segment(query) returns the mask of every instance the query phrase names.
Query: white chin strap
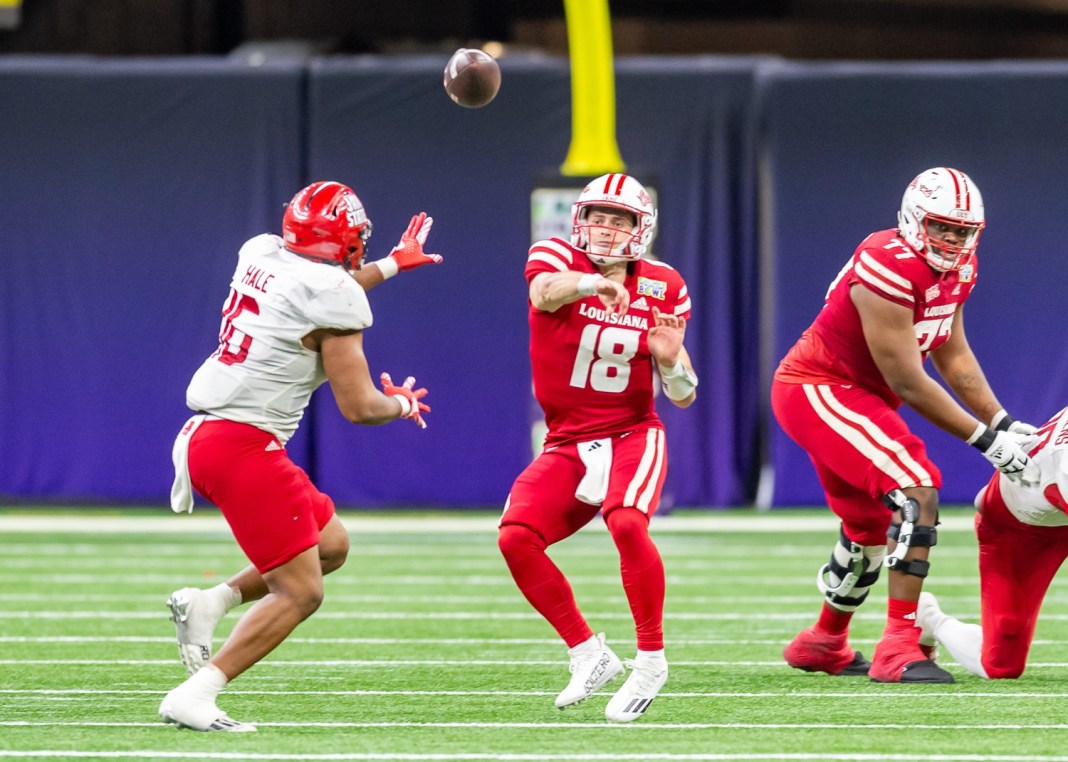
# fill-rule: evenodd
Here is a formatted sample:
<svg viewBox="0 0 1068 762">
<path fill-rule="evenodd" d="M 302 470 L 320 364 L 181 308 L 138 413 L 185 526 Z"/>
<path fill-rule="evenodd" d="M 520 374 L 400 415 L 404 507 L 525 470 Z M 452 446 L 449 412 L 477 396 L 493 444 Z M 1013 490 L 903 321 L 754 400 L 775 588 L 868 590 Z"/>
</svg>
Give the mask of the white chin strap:
<svg viewBox="0 0 1068 762">
<path fill-rule="evenodd" d="M 933 267 L 941 272 L 947 272 L 955 270 L 963 254 L 958 254 L 958 256 L 952 260 L 948 259 L 941 249 L 937 248 L 932 243 L 927 243 L 927 262 Z"/>
<path fill-rule="evenodd" d="M 591 250 L 587 250 L 586 255 L 594 264 L 605 265 L 621 262 L 631 261 L 634 257 L 614 254 L 605 254 L 597 253 Z"/>
</svg>

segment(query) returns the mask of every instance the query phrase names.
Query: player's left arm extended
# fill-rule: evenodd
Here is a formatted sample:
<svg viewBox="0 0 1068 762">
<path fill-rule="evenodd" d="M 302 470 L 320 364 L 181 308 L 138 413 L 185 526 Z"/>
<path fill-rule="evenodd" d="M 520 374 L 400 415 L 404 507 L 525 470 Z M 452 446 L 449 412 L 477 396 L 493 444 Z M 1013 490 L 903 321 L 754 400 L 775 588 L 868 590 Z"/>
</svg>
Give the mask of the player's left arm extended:
<svg viewBox="0 0 1068 762">
<path fill-rule="evenodd" d="M 414 269 L 429 264 L 440 264 L 444 258 L 438 254 L 424 252 L 422 248 L 433 225 L 433 219 L 423 212 L 411 218 L 409 225 L 399 242 L 386 257 L 364 265 L 358 269 L 349 271 L 351 275 L 363 289 L 367 291 L 400 272 Z"/>
<path fill-rule="evenodd" d="M 654 323 L 648 334 L 648 347 L 655 362 L 665 394 L 675 405 L 681 408 L 689 407 L 696 400 L 696 388 L 698 380 L 693 368 L 691 359 L 683 344 L 686 322 L 684 318 L 662 312 L 654 305 L 652 312 Z"/>
<path fill-rule="evenodd" d="M 963 307 L 954 316 L 950 336 L 944 344 L 930 353 L 931 361 L 943 379 L 965 406 L 971 410 L 980 421 L 990 424 L 995 416 L 1002 408 L 987 380 L 983 371 L 968 342 L 964 328 Z"/>
</svg>

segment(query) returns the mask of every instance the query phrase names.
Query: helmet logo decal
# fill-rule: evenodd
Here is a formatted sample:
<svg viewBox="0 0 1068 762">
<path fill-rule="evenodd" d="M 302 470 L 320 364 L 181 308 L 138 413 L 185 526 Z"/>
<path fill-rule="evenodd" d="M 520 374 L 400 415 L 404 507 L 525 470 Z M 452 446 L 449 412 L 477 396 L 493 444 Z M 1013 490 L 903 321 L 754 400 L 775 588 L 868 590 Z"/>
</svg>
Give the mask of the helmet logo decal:
<svg viewBox="0 0 1068 762">
<path fill-rule="evenodd" d="M 340 198 L 345 210 L 345 216 L 349 227 L 353 228 L 362 224 L 365 220 L 364 210 L 351 196 L 345 195 Z"/>
</svg>

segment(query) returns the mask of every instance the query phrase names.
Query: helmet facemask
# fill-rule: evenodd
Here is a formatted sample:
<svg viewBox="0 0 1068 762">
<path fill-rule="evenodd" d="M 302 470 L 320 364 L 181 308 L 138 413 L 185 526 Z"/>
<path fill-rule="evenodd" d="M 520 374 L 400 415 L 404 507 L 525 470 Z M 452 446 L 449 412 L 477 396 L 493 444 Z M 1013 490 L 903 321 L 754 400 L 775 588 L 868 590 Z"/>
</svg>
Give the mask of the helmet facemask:
<svg viewBox="0 0 1068 762">
<path fill-rule="evenodd" d="M 929 213 L 925 215 L 920 228 L 919 239 L 923 247 L 922 254 L 930 266 L 942 272 L 958 270 L 974 254 L 984 222 L 968 222 Z"/>
<path fill-rule="evenodd" d="M 585 242 L 585 248 L 591 260 L 598 264 L 609 264 L 616 261 L 632 260 L 638 258 L 632 253 L 634 244 L 638 242 L 638 226 L 634 214 L 628 210 L 605 206 L 586 205 L 581 208 L 578 214 L 579 235 Z"/>
</svg>

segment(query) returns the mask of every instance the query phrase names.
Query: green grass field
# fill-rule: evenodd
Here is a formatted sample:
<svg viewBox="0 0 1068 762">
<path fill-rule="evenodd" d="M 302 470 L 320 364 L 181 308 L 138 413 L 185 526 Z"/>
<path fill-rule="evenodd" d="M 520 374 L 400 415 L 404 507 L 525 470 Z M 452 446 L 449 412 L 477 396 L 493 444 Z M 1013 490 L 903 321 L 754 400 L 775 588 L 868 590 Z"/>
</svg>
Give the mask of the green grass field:
<svg viewBox="0 0 1068 762">
<path fill-rule="evenodd" d="M 342 516 L 353 538 L 349 564 L 328 579 L 325 605 L 270 657 L 233 683 L 219 702 L 233 717 L 259 725 L 258 734 L 194 733 L 160 723 L 155 712 L 164 693 L 184 678 L 163 600 L 177 586 L 215 584 L 244 562 L 219 517 L 205 511 L 193 516 L 41 511 L 0 511 L 0 758 L 182 760 L 884 760 L 1068 760 L 1068 597 L 1057 580 L 1047 599 L 1027 673 L 1019 681 L 984 681 L 943 660 L 957 678 L 955 685 L 910 687 L 797 672 L 780 661 L 783 644 L 814 619 L 820 601 L 813 579 L 835 540 L 835 525 L 826 511 L 767 515 L 683 513 L 653 523 L 669 576 L 665 631 L 672 678 L 644 719 L 622 726 L 605 723 L 603 709 L 616 683 L 578 707 L 561 713 L 552 700 L 568 679 L 565 648 L 515 589 L 495 546 L 495 515 Z M 633 657 L 633 633 L 610 537 L 593 525 L 555 548 L 554 557 L 569 576 L 585 614 L 622 657 Z M 978 598 L 975 543 L 966 511 L 947 511 L 928 583 L 947 611 L 977 622 Z M 885 576 L 854 624 L 853 645 L 870 656 L 885 613 Z M 222 621 L 219 636 L 231 628 L 240 608 Z"/>
</svg>

